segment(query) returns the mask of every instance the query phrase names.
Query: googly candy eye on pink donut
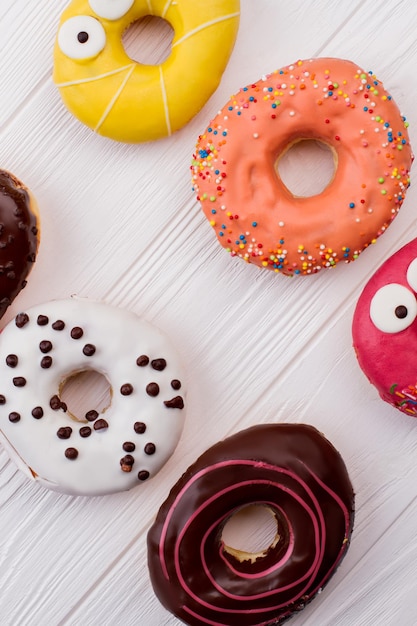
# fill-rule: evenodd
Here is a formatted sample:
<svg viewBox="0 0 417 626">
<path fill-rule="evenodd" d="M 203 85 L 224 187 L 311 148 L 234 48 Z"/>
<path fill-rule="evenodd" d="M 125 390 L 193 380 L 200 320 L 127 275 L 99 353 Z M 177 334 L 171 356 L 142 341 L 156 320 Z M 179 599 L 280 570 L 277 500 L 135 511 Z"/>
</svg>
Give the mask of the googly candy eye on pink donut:
<svg viewBox="0 0 417 626">
<path fill-rule="evenodd" d="M 316 58 L 297 62 L 268 74 L 234 94 L 198 138 L 191 169 L 194 190 L 219 242 L 231 255 L 261 268 L 288 275 L 310 275 L 343 262 L 353 261 L 386 230 L 401 208 L 408 186 L 412 155 L 407 129 L 408 124 L 391 95 L 373 72 L 364 70 L 351 61 L 333 58 Z M 319 140 L 334 153 L 334 177 L 322 193 L 309 197 L 296 196 L 285 186 L 277 170 L 277 163 L 291 146 L 303 140 Z"/>
<path fill-rule="evenodd" d="M 405 414 L 413 417 L 417 417 L 417 239 L 414 239 L 399 250 L 383 263 L 366 285 L 359 298 L 355 309 L 352 326 L 353 344 L 359 364 L 368 379 L 377 389 L 382 399 Z"/>
<path fill-rule="evenodd" d="M 20 469 L 31 479 L 50 489 L 76 495 L 102 495 L 130 489 L 151 479 L 174 452 L 183 428 L 185 399 L 184 372 L 177 352 L 167 337 L 158 329 L 131 312 L 100 302 L 71 297 L 38 305 L 18 314 L 4 329 L 0 337 L 0 440 Z M 93 406 L 83 415 L 74 414 L 61 397 L 66 381 L 78 373 L 93 370 L 106 378 L 110 387 L 111 404 L 100 413 Z"/>
</svg>

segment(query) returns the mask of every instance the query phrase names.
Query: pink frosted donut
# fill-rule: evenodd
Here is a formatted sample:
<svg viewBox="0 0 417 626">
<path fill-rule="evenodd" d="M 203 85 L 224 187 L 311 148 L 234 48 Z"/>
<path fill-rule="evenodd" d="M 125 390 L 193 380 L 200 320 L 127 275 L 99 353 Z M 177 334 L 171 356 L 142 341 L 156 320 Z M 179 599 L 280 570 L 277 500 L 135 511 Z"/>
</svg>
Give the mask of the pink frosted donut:
<svg viewBox="0 0 417 626">
<path fill-rule="evenodd" d="M 353 320 L 353 343 L 360 366 L 370 381 L 377 389 L 381 398 L 407 415 L 417 416 L 417 239 L 414 239 L 398 251 L 381 266 L 366 285 L 358 301 Z"/>
<path fill-rule="evenodd" d="M 325 267 L 331 267 L 342 261 L 352 261 L 384 232 L 399 211 L 408 185 L 412 158 L 407 129 L 408 125 L 391 96 L 372 72 L 365 72 L 352 62 L 334 58 L 319 58 L 298 62 L 265 76 L 257 82 L 242 89 L 230 99 L 198 139 L 192 167 L 194 189 L 219 241 L 231 254 L 258 266 L 288 275 L 313 274 Z M 306 139 L 320 141 L 330 148 L 334 156 L 335 172 L 332 180 L 322 193 L 309 197 L 294 196 L 279 176 L 276 163 L 291 146 Z"/>
</svg>

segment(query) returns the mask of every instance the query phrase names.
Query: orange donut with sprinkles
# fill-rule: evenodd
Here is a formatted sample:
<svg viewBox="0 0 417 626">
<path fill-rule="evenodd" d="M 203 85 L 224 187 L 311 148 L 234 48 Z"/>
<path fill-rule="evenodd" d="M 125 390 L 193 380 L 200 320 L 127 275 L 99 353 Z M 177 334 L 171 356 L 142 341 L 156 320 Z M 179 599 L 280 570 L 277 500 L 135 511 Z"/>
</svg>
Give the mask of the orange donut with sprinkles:
<svg viewBox="0 0 417 626">
<path fill-rule="evenodd" d="M 331 58 L 319 58 L 299 61 L 265 76 L 258 82 L 241 89 L 214 118 L 198 140 L 192 166 L 193 186 L 198 199 L 220 242 L 232 256 L 285 275 L 310 275 L 341 262 L 353 261 L 386 230 L 399 211 L 409 184 L 409 172 L 413 158 L 407 130 L 408 124 L 391 96 L 372 72 L 366 72 L 350 61 Z M 332 179 L 322 193 L 308 197 L 295 196 L 286 186 L 278 173 L 278 161 L 292 145 L 303 140 L 315 140 L 323 143 L 333 152 L 335 172 Z"/>
</svg>

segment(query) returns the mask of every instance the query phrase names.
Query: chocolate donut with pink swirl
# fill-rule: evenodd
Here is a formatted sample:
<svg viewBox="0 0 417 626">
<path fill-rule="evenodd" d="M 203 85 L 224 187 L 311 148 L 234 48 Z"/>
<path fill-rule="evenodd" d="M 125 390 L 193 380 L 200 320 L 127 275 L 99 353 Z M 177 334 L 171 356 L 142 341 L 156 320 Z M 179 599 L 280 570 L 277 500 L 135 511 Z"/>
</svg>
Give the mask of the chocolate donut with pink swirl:
<svg viewBox="0 0 417 626">
<path fill-rule="evenodd" d="M 187 470 L 170 492 L 148 534 L 148 565 L 154 590 L 163 605 L 188 625 L 233 626 L 262 626 L 282 623 L 295 612 L 301 610 L 326 584 L 342 560 L 349 545 L 354 520 L 354 493 L 345 465 L 339 453 L 321 433 L 311 426 L 300 424 L 269 424 L 256 426 L 240 432 L 211 447 Z M 255 554 L 229 548 L 222 539 L 222 531 L 227 521 L 238 511 L 252 504 L 264 506 L 274 515 L 277 526 L 276 537 L 267 549 Z"/>
</svg>

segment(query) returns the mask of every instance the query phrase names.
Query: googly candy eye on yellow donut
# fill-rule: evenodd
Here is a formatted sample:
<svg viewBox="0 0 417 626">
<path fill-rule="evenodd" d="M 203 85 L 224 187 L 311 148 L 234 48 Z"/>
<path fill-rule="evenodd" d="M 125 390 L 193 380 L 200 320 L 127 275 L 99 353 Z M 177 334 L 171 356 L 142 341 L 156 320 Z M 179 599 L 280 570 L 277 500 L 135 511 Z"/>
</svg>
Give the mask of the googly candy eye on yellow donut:
<svg viewBox="0 0 417 626">
<path fill-rule="evenodd" d="M 233 256 L 266 269 L 292 276 L 314 274 L 337 263 L 353 261 L 386 230 L 401 208 L 408 186 L 412 155 L 406 121 L 392 97 L 374 73 L 365 71 L 350 61 L 333 58 L 318 58 L 300 61 L 273 72 L 236 93 L 210 123 L 198 139 L 192 165 L 192 180 L 197 197 L 220 243 Z M 317 140 L 328 146 L 334 155 L 335 167 L 334 177 L 322 193 L 309 197 L 295 196 L 284 184 L 278 173 L 276 163 L 293 144 L 303 140 Z"/>
<path fill-rule="evenodd" d="M 202 107 L 218 86 L 233 48 L 238 29 L 240 0 L 118 0 L 73 0 L 62 14 L 54 51 L 54 80 L 67 107 L 74 116 L 99 134 L 123 142 L 143 142 L 167 136 L 184 126 Z M 174 31 L 171 54 L 161 65 L 145 65 L 132 60 L 125 51 L 122 42 L 122 35 L 132 23 L 148 15 L 159 17 L 169 22 Z"/>
<path fill-rule="evenodd" d="M 100 495 L 130 489 L 152 478 L 172 454 L 181 434 L 184 420 L 185 392 L 183 369 L 175 349 L 163 333 L 131 312 L 113 307 L 101 302 L 73 298 L 39 305 L 17 315 L 5 328 L 0 337 L 0 439 L 12 458 L 28 477 L 53 490 L 76 495 Z M 66 381 L 76 374 L 88 370 L 96 371 L 106 378 L 110 386 L 111 403 L 101 414 L 93 407 L 83 415 L 75 415 L 62 399 L 62 391 Z"/>
</svg>

